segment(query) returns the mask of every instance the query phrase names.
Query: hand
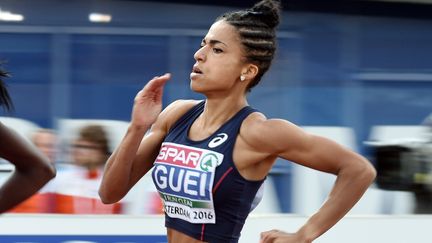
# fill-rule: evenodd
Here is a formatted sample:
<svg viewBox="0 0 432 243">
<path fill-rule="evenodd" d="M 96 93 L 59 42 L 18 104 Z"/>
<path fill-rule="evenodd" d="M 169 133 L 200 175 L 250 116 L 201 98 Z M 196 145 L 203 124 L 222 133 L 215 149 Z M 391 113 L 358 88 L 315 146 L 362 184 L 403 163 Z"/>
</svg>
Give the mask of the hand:
<svg viewBox="0 0 432 243">
<path fill-rule="evenodd" d="M 261 243 L 310 243 L 313 241 L 310 241 L 303 239 L 298 234 L 294 233 L 288 233 L 278 230 L 274 229 L 274 230 L 267 231 L 261 233 L 260 242 Z"/>
<path fill-rule="evenodd" d="M 171 75 L 169 73 L 163 74 L 165 75 L 155 77 L 146 84 L 142 90 L 138 92 L 134 100 L 134 106 L 133 106 L 131 123 L 136 126 L 141 127 L 141 126 L 145 127 L 150 126 L 155 122 L 162 109 L 162 101 L 163 89 L 166 82 L 170 79 Z"/>
</svg>

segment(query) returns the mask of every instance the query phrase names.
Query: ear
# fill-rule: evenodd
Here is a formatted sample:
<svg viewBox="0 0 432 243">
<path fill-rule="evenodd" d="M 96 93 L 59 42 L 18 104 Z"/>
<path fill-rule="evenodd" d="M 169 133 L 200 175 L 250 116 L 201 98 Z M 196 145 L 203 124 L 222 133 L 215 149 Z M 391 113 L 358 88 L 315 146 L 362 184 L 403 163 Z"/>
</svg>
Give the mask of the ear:
<svg viewBox="0 0 432 243">
<path fill-rule="evenodd" d="M 242 71 L 241 75 L 245 77 L 245 80 L 249 81 L 254 79 L 257 75 L 259 70 L 259 67 L 257 65 L 248 63 L 242 70 Z"/>
</svg>

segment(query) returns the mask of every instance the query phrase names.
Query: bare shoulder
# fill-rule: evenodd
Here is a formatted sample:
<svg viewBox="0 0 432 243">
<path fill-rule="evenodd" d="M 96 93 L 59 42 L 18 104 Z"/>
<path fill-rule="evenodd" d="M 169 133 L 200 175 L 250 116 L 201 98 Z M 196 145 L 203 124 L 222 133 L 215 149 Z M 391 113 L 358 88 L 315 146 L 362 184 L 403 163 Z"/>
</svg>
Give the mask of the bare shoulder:
<svg viewBox="0 0 432 243">
<path fill-rule="evenodd" d="M 244 121 L 240 130 L 240 137 L 250 146 L 256 150 L 273 154 L 278 154 L 282 151 L 286 151 L 288 145 L 292 144 L 294 147 L 296 142 L 297 143 L 305 141 L 309 135 L 304 130 L 289 121 L 281 119 L 267 119 L 262 113 L 256 112 L 248 116 Z"/>
<path fill-rule="evenodd" d="M 163 123 L 164 130 L 168 131 L 177 120 L 189 110 L 200 102 L 202 101 L 200 100 L 176 100 L 167 106 L 160 114 L 156 123 L 160 125 L 162 125 Z"/>
</svg>

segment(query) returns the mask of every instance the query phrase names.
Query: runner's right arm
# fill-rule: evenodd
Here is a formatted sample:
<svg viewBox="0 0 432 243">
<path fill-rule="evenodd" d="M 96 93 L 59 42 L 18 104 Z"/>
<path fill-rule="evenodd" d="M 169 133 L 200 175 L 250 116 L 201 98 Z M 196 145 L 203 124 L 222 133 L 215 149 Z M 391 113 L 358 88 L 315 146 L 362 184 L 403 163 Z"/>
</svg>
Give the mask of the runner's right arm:
<svg viewBox="0 0 432 243">
<path fill-rule="evenodd" d="M 100 199 L 105 203 L 115 203 L 125 196 L 130 189 L 138 180 L 138 173 L 144 175 L 151 167 L 151 161 L 156 156 L 157 150 L 165 134 L 163 120 L 159 118 L 162 108 L 162 101 L 163 89 L 166 82 L 170 77 L 169 73 L 159 77 L 155 77 L 146 84 L 143 89 L 138 92 L 134 100 L 131 121 L 128 129 L 120 144 L 109 158 L 105 167 L 103 178 L 99 190 Z M 145 134 L 153 123 L 153 127 L 148 135 L 144 138 Z M 138 156 L 138 149 L 141 143 L 143 149 L 140 150 L 140 156 Z"/>
<path fill-rule="evenodd" d="M 108 160 L 104 172 L 103 178 L 99 190 L 99 194 L 102 201 L 107 204 L 116 202 L 123 198 L 128 192 L 152 167 L 154 161 L 158 154 L 161 145 L 169 129 L 176 120 L 188 109 L 194 105 L 197 101 L 177 101 L 172 103 L 161 112 L 163 87 L 170 76 L 164 75 L 150 80 L 135 98 L 131 121 L 130 125 L 122 141 Z M 145 135 L 150 126 L 151 130 Z"/>
</svg>

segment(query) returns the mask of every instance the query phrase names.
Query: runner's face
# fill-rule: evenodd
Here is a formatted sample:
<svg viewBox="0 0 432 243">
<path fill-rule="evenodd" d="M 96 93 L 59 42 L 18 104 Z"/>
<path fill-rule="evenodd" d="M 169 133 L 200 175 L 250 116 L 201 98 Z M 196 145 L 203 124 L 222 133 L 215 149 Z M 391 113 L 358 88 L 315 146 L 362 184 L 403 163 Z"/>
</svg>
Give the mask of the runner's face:
<svg viewBox="0 0 432 243">
<path fill-rule="evenodd" d="M 196 61 L 191 74 L 191 87 L 194 91 L 206 94 L 213 92 L 230 91 L 239 81 L 239 77 L 245 64 L 244 61 L 243 48 L 241 44 L 239 35 L 233 26 L 224 21 L 218 21 L 212 25 L 202 42 L 200 47 L 196 52 L 194 56 Z"/>
</svg>

